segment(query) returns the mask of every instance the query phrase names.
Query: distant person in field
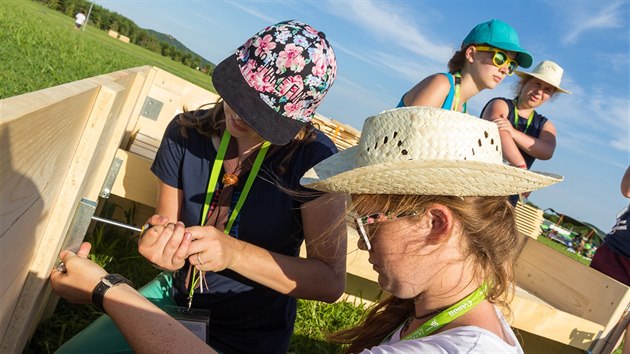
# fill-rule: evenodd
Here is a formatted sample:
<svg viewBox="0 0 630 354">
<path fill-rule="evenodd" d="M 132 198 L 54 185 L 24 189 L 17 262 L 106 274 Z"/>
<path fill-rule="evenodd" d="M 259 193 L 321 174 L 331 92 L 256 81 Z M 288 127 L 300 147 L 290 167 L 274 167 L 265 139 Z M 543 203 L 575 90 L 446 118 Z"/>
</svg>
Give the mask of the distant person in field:
<svg viewBox="0 0 630 354">
<path fill-rule="evenodd" d="M 519 37 L 515 29 L 505 22 L 495 19 L 476 25 L 464 39 L 459 50 L 452 57 L 448 63 L 448 72 L 434 74 L 425 78 L 403 95 L 397 107 L 424 106 L 434 107 L 461 112 L 467 112 L 466 102 L 484 89 L 492 89 L 501 83 L 506 76 L 514 74 L 517 67 L 529 68 L 533 60 L 532 55 L 520 47 Z"/>
<path fill-rule="evenodd" d="M 530 169 L 536 159 L 548 160 L 553 156 L 556 145 L 556 129 L 553 123 L 546 117 L 535 111 L 558 93 L 571 94 L 560 86 L 564 70 L 556 62 L 546 60 L 537 65 L 532 72 L 515 71 L 520 78 L 515 90 L 515 97 L 510 99 L 501 97 L 494 98 L 488 102 L 482 111 L 481 118 L 495 122 L 499 126 L 501 137 L 501 142 L 504 158 L 510 165 L 521 168 Z M 510 200 L 514 206 L 518 200 L 518 196 L 512 196 Z M 529 196 L 529 192 L 523 194 L 524 198 Z"/>
<path fill-rule="evenodd" d="M 76 14 L 75 19 L 75 29 L 78 30 L 84 25 L 86 18 L 85 13 L 84 15 L 84 10 L 81 10 Z"/>
</svg>

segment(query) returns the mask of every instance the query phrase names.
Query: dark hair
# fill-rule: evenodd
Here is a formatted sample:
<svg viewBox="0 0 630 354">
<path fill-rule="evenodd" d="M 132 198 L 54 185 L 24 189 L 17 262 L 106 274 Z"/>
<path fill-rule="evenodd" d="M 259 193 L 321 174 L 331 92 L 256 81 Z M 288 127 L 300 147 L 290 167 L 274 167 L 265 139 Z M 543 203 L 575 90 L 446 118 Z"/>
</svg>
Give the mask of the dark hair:
<svg viewBox="0 0 630 354">
<path fill-rule="evenodd" d="M 216 102 L 204 105 L 195 110 L 190 111 L 184 106 L 184 112 L 178 116 L 176 121 L 181 127 L 181 134 L 187 138 L 186 128 L 190 128 L 194 129 L 200 134 L 206 137 L 210 138 L 214 135 L 219 135 L 221 130 L 225 127 L 225 117 L 223 100 L 220 97 Z M 299 131 L 295 138 L 281 148 L 285 151 L 283 157 L 275 172 L 279 175 L 283 175 L 287 173 L 289 164 L 294 154 L 300 145 L 309 143 L 315 140 L 316 136 L 315 127 L 309 122 L 306 126 Z M 208 109 L 202 109 L 206 107 L 211 107 Z"/>
<path fill-rule="evenodd" d="M 469 47 L 473 45 L 471 44 L 464 47 L 463 46 L 460 50 L 456 51 L 449 61 L 448 63 L 448 67 L 449 73 L 453 74 L 457 72 L 462 70 L 465 64 L 466 60 L 466 52 Z"/>
</svg>

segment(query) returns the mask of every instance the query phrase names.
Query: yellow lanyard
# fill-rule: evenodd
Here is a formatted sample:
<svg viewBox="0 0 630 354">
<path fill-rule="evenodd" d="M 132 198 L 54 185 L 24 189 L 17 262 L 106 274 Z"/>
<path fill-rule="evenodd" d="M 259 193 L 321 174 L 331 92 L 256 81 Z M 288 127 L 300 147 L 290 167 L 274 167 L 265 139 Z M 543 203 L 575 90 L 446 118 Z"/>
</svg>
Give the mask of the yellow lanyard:
<svg viewBox="0 0 630 354">
<path fill-rule="evenodd" d="M 461 77 L 461 76 L 460 72 L 456 72 L 454 75 L 454 80 L 455 84 L 454 91 L 454 101 L 451 110 L 456 111 L 458 111 L 459 105 Z M 467 110 L 466 105 L 466 101 L 463 105 L 463 108 L 462 112 L 466 112 Z"/>
<path fill-rule="evenodd" d="M 223 167 L 223 161 L 231 135 L 226 129 L 222 137 L 209 179 L 205 200 L 201 216 L 200 225 L 203 226 L 208 218 L 208 212 L 217 184 L 220 171 Z M 242 191 L 225 227 L 224 232 L 228 234 L 238 214 L 246 199 L 255 178 L 260 168 L 264 158 L 270 146 L 270 141 L 265 141 L 259 151 Z"/>
<path fill-rule="evenodd" d="M 518 101 L 516 97 L 513 101 L 515 118 L 514 119 L 514 126 L 518 131 L 518 124 L 519 116 L 517 106 Z M 532 110 L 528 118 L 525 130 L 524 129 L 523 133 L 526 133 L 533 120 L 535 110 Z"/>
<path fill-rule="evenodd" d="M 404 337 L 400 340 L 408 340 L 421 338 L 429 335 L 449 323 L 460 317 L 474 308 L 486 298 L 487 294 L 487 285 L 484 281 L 480 287 L 460 301 L 438 314 Z M 387 341 L 395 331 L 384 340 Z"/>
</svg>

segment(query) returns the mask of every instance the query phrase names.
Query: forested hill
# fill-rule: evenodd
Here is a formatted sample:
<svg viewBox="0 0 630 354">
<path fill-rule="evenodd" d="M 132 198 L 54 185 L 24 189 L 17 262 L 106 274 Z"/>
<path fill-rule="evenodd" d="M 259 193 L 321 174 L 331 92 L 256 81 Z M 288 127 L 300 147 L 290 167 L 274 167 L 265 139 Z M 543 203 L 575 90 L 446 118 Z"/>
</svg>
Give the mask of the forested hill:
<svg viewBox="0 0 630 354">
<path fill-rule="evenodd" d="M 206 67 L 208 64 L 212 67 L 216 66 L 215 64 L 204 58 L 198 55 L 176 39 L 176 38 L 168 34 L 166 34 L 149 29 L 146 29 L 147 32 L 157 38 L 161 42 L 165 42 L 182 51 L 190 53 L 195 56 L 199 57 L 201 61 L 200 67 Z"/>
</svg>

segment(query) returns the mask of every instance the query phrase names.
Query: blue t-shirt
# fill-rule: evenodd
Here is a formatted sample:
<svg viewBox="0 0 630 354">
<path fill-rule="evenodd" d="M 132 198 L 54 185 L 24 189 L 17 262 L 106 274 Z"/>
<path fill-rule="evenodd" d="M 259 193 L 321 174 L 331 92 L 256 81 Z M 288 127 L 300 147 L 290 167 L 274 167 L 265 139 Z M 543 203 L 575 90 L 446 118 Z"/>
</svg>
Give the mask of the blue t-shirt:
<svg viewBox="0 0 630 354">
<path fill-rule="evenodd" d="M 528 117 L 523 117 L 519 115 L 517 130 L 535 138 L 539 138 L 544 125 L 549 120 L 546 117 L 534 111 L 532 122 L 527 129 L 527 123 Z M 488 105 L 495 100 L 503 100 L 508 106 L 508 120 L 513 126 L 515 121 L 514 102 L 513 100 L 501 97 L 497 97 L 489 101 L 484 107 L 480 115 L 483 116 L 483 114 Z M 520 152 L 526 163 L 528 169 L 530 169 L 536 159 L 536 158 L 530 155 L 518 147 Z"/>
<path fill-rule="evenodd" d="M 193 298 L 193 308 L 210 309 L 210 345 L 221 352 L 230 353 L 250 352 L 265 353 L 286 353 L 296 314 L 296 299 L 277 292 L 243 277 L 232 271 L 227 270 L 220 272 L 206 272 L 205 280 L 209 289 L 202 294 L 197 290 Z M 314 142 L 300 145 L 293 155 L 287 173 L 279 176 L 276 168 L 285 155 L 285 147 L 266 157 L 230 233 L 241 240 L 280 254 L 297 257 L 304 238 L 300 207 L 309 198 L 291 196 L 279 189 L 277 184 L 292 190 L 305 191 L 298 182 L 304 173 L 318 163 L 337 152 L 335 145 L 325 134 L 318 130 Z M 187 129 L 187 139 L 180 132 L 181 127 L 173 120 L 167 128 L 151 170 L 163 182 L 182 191 L 183 197 L 180 216 L 186 226 L 199 225 L 209 177 L 217 152 L 210 139 L 200 134 L 194 129 Z M 181 306 L 187 306 L 187 291 L 184 284 L 188 269 L 188 264 L 174 275 L 175 300 Z M 249 172 L 239 177 L 240 184 L 235 187 L 230 208 L 234 207 Z M 217 188 L 222 188 L 220 175 Z"/>
</svg>

